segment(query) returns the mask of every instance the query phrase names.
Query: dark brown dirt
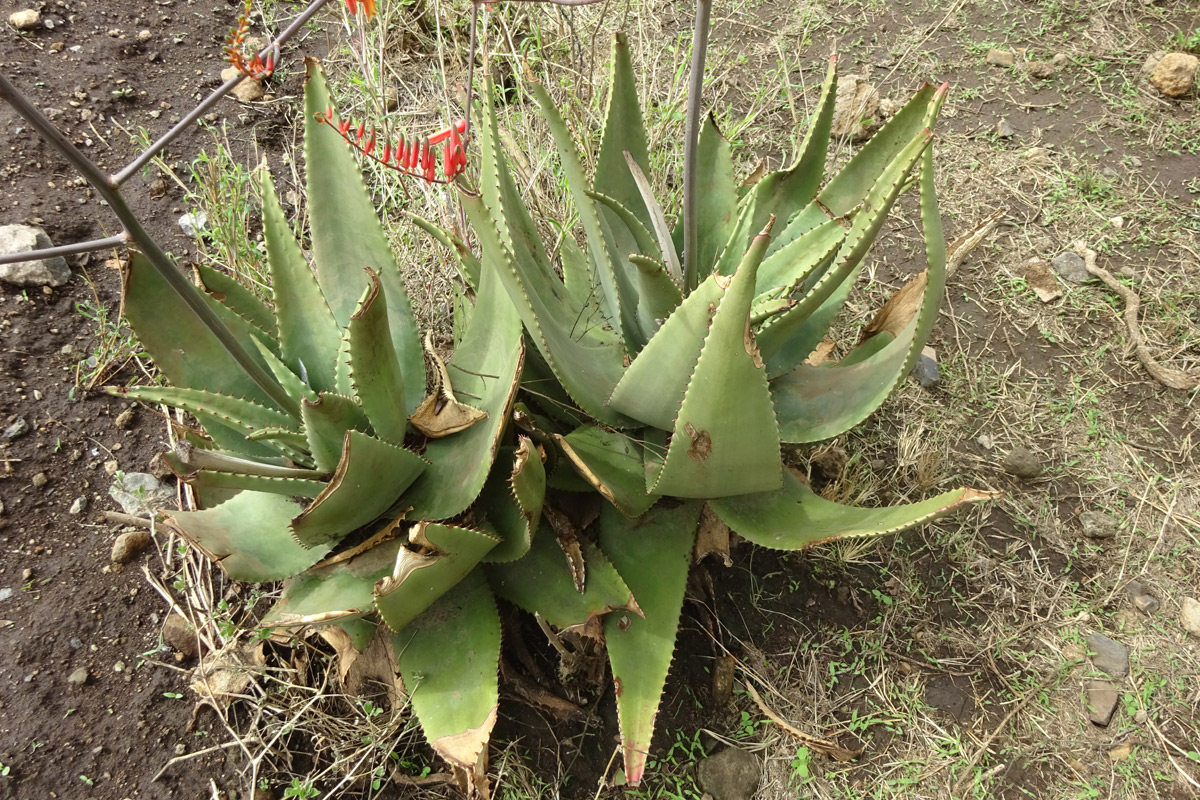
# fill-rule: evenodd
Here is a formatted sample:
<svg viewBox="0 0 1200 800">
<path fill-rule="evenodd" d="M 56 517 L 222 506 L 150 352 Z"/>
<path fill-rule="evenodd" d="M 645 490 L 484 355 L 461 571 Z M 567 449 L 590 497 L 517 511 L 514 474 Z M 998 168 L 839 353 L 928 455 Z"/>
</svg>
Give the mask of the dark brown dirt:
<svg viewBox="0 0 1200 800">
<path fill-rule="evenodd" d="M 157 572 L 161 562 L 152 549 L 120 571 L 109 568 L 110 550 L 120 528 L 103 517 L 117 507 L 108 497 L 107 461 L 126 471 L 145 471 L 164 434 L 161 421 L 142 409 L 126 430 L 113 424 L 124 404 L 103 394 L 74 388 L 77 363 L 93 353 L 96 329 L 75 308 L 84 303 L 118 304 L 118 274 L 104 263 L 112 252 L 68 259 L 74 274 L 70 284 L 48 293 L 3 285 L 0 300 L 0 410 L 4 427 L 23 418 L 31 430 L 1 449 L 0 588 L 12 594 L 0 603 L 0 761 L 8 771 L 0 790 L 7 797 L 208 797 L 233 776 L 220 753 L 185 762 L 152 779 L 169 759 L 216 743 L 205 717 L 194 729 L 185 671 L 156 666 L 149 661 L 177 662 L 159 642 L 164 606 L 142 575 L 143 566 Z M 226 3 L 61 0 L 42 7 L 43 27 L 21 35 L 6 25 L 0 47 L 0 70 L 105 171 L 116 171 L 136 153 L 128 134 L 144 129 L 155 137 L 218 84 L 220 46 L 239 7 Z M 108 236 L 120 227 L 94 195 L 6 104 L 0 104 L 2 200 L 0 223 L 41 225 L 56 245 Z M 175 220 L 184 212 L 182 189 L 153 170 L 128 182 L 126 196 L 160 242 L 184 260 L 195 246 L 181 234 Z M 211 118 L 242 117 L 237 138 L 247 140 L 250 126 L 269 125 L 284 104 L 246 107 L 226 98 Z M 187 162 L 211 137 L 194 127 L 164 153 L 167 163 Z M 5 1 L 0 16 L 41 4 Z M 87 513 L 73 517 L 67 511 L 80 496 L 88 499 Z M 82 687 L 69 684 L 67 677 L 82 667 L 89 675 Z"/>
</svg>

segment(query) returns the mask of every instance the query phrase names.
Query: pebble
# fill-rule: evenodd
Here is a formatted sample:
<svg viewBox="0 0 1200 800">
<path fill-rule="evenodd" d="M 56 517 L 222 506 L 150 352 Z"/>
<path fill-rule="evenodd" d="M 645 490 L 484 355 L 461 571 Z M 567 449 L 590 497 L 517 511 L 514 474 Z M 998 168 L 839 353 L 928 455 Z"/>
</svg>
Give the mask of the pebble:
<svg viewBox="0 0 1200 800">
<path fill-rule="evenodd" d="M 35 489 L 42 489 L 49 483 L 49 476 L 44 472 L 39 472 L 32 477 L 32 484 Z"/>
<path fill-rule="evenodd" d="M 119 535 L 114 543 L 111 554 L 111 561 L 116 564 L 125 564 L 131 561 L 139 554 L 152 544 L 153 540 L 149 531 L 138 529 L 127 531 Z"/>
<path fill-rule="evenodd" d="M 89 677 L 88 670 L 84 667 L 80 667 L 70 673 L 67 679 L 68 684 L 72 686 L 81 686 L 87 683 Z"/>
<path fill-rule="evenodd" d="M 67 283 L 71 275 L 70 269 L 62 255 L 48 258 L 35 258 L 30 260 L 0 265 L 0 280 L 20 286 L 34 287 L 43 286 L 58 287 Z M 0 230 L 0 254 L 24 253 L 51 247 L 53 243 L 42 229 L 24 225 L 1 225 Z"/>
<path fill-rule="evenodd" d="M 1194 636 L 1200 637 L 1200 602 L 1191 597 L 1185 597 L 1182 604 L 1180 620 L 1183 628 Z"/>
<path fill-rule="evenodd" d="M 1079 520 L 1082 526 L 1083 535 L 1088 538 L 1095 539 L 1106 539 L 1115 537 L 1119 529 L 1119 525 L 1117 521 L 1108 515 L 1094 511 L 1085 511 L 1079 515 Z"/>
<path fill-rule="evenodd" d="M 1011 138 L 1016 135 L 1016 130 L 1006 118 L 1003 118 L 997 122 L 996 128 L 997 136 L 1001 138 Z"/>
<path fill-rule="evenodd" d="M 1085 692 L 1090 721 L 1094 724 L 1101 727 L 1107 727 L 1116 709 L 1119 699 L 1119 693 L 1116 687 L 1107 681 L 1099 680 L 1088 681 Z"/>
<path fill-rule="evenodd" d="M 875 87 L 861 77 L 853 74 L 839 78 L 837 86 L 837 96 L 831 130 L 831 135 L 835 138 L 848 138 L 854 143 L 868 138 L 875 123 L 875 115 L 879 107 L 879 94 Z"/>
<path fill-rule="evenodd" d="M 1089 281 L 1092 277 L 1086 268 L 1084 260 L 1081 256 L 1073 251 L 1065 251 L 1054 258 L 1051 262 L 1052 267 L 1064 279 L 1073 283 L 1079 284 Z"/>
<path fill-rule="evenodd" d="M 84 496 L 80 496 L 75 499 L 67 512 L 71 515 L 79 515 L 86 512 L 88 505 L 88 499 Z"/>
<path fill-rule="evenodd" d="M 195 657 L 198 653 L 198 645 L 196 635 L 187 620 L 177 614 L 170 614 L 165 621 L 162 630 L 162 637 L 164 642 L 186 658 Z"/>
<path fill-rule="evenodd" d="M 114 425 L 119 429 L 126 429 L 130 427 L 134 418 L 134 409 L 126 409 L 117 416 L 114 421 Z"/>
<path fill-rule="evenodd" d="M 758 758 L 753 754 L 740 748 L 730 746 L 713 756 L 702 759 L 697 765 L 697 779 L 701 789 L 715 800 L 752 800 L 761 779 L 762 769 Z"/>
<path fill-rule="evenodd" d="M 1160 606 L 1160 602 L 1146 591 L 1145 587 L 1138 580 L 1131 580 L 1126 587 L 1126 592 L 1134 606 L 1143 613 L 1149 615 L 1155 612 Z"/>
<path fill-rule="evenodd" d="M 1195 83 L 1200 60 L 1194 55 L 1179 52 L 1166 54 L 1155 66 L 1149 79 L 1151 84 L 1163 94 L 1173 98 L 1182 98 L 1191 91 Z"/>
<path fill-rule="evenodd" d="M 185 235 L 191 238 L 197 238 L 200 231 L 204 228 L 207 223 L 207 215 L 202 211 L 185 214 L 178 219 L 178 224 Z"/>
<path fill-rule="evenodd" d="M 41 22 L 40 13 L 36 10 L 30 9 L 13 12 L 9 18 L 9 24 L 14 28 L 18 30 L 30 30 L 37 27 Z"/>
<path fill-rule="evenodd" d="M 126 668 L 126 665 L 123 661 L 119 660 L 114 663 L 113 668 L 114 672 L 120 673 L 124 672 Z"/>
<path fill-rule="evenodd" d="M 1127 647 L 1119 642 L 1101 633 L 1091 633 L 1086 640 L 1091 656 L 1092 663 L 1095 668 L 1115 678 L 1125 678 L 1129 672 L 1129 651 Z"/>
<path fill-rule="evenodd" d="M 232 95 L 241 102 L 251 102 L 261 99 L 264 95 L 264 91 L 260 83 L 252 78 L 247 78 L 238 83 L 231 91 Z M 225 83 L 241 74 L 235 67 L 228 67 L 221 72 L 221 82 Z"/>
<path fill-rule="evenodd" d="M 922 388 L 931 389 L 941 384 L 941 377 L 936 359 L 923 352 L 912 369 L 912 374 Z"/>
<path fill-rule="evenodd" d="M 136 38 L 138 42 L 143 43 L 148 42 L 152 37 L 151 31 L 147 29 L 144 29 L 137 34 Z"/>
<path fill-rule="evenodd" d="M 4 429 L 0 436 L 0 440 L 7 442 L 12 441 L 24 435 L 29 432 L 30 426 L 25 418 L 18 418 Z"/>
<path fill-rule="evenodd" d="M 1005 472 L 1026 479 L 1032 479 L 1038 477 L 1042 472 L 1042 466 L 1037 456 L 1030 450 L 1023 446 L 1016 446 L 1004 458 L 1001 465 Z"/>
<path fill-rule="evenodd" d="M 1025 70 L 1031 77 L 1039 79 L 1047 79 L 1053 76 L 1056 72 L 1055 66 L 1051 63 L 1039 61 L 1028 62 L 1025 66 Z"/>
<path fill-rule="evenodd" d="M 998 49 L 990 49 L 986 55 L 985 62 L 989 64 L 1006 67 L 1012 67 L 1015 63 L 1015 56 L 1012 52 Z"/>
<path fill-rule="evenodd" d="M 174 493 L 171 488 L 149 473 L 127 472 L 115 479 L 109 489 L 109 494 L 121 507 L 126 514 L 149 518 L 160 508 L 171 506 L 174 500 Z"/>
</svg>

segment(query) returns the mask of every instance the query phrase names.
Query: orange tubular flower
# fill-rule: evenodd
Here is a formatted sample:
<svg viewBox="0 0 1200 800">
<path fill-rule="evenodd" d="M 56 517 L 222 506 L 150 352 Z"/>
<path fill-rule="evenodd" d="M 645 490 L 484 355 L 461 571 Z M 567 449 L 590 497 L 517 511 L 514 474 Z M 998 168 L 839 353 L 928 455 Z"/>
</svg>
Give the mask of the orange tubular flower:
<svg viewBox="0 0 1200 800">
<path fill-rule="evenodd" d="M 376 14 L 375 0 L 346 0 L 347 7 L 351 14 L 356 14 L 360 3 L 364 10 L 365 15 L 368 19 L 372 17 Z"/>
</svg>

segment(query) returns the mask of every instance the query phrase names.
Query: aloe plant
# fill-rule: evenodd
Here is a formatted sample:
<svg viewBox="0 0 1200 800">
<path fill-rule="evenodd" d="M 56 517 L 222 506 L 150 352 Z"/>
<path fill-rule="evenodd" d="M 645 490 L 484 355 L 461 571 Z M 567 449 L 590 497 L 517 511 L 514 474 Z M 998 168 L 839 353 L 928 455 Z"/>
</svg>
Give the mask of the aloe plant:
<svg viewBox="0 0 1200 800">
<path fill-rule="evenodd" d="M 990 495 L 963 487 L 917 503 L 881 509 L 848 507 L 825 500 L 786 466 L 786 447 L 835 437 L 865 420 L 906 377 L 930 333 L 945 284 L 945 247 L 933 184 L 932 128 L 947 88 L 925 86 L 834 176 L 824 176 L 837 84 L 836 58 L 831 59 L 820 98 L 794 164 L 751 183 L 735 180 L 731 148 L 709 116 L 698 136 L 695 253 L 679 252 L 684 223 L 673 226 L 652 190 L 646 133 L 626 39 L 614 40 L 610 96 L 593 175 L 590 179 L 558 108 L 540 83 L 528 85 L 554 140 L 584 244 L 569 230 L 548 247 L 510 172 L 492 104 L 485 101 L 478 131 L 481 173 L 478 191 L 461 188 L 460 197 L 480 248 L 477 260 L 447 231 L 435 231 L 440 241 L 455 244 L 463 279 L 483 297 L 488 283 L 504 286 L 530 342 L 516 424 L 546 449 L 545 484 L 559 491 L 553 504 L 509 497 L 483 510 L 491 524 L 530 549 L 523 559 L 488 569 L 496 593 L 561 628 L 587 626 L 606 643 L 617 697 L 626 779 L 636 785 L 643 775 L 658 706 L 671 661 L 686 581 L 701 520 L 714 518 L 757 546 L 794 551 L 838 538 L 896 533 Z M 833 324 L 885 219 L 902 193 L 916 187 L 929 267 L 893 297 L 839 361 L 807 363 Z M 549 524 L 577 491 L 597 491 L 607 500 L 591 536 L 566 523 Z M 610 596 L 585 603 L 598 581 L 611 588 Z"/>
</svg>

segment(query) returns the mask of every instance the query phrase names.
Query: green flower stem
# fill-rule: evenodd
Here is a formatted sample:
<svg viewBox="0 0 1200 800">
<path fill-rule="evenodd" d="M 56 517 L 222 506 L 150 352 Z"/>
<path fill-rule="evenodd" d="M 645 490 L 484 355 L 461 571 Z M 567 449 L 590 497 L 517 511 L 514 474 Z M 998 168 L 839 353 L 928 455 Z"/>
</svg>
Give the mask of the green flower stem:
<svg viewBox="0 0 1200 800">
<path fill-rule="evenodd" d="M 710 24 L 712 0 L 697 0 L 693 35 L 691 71 L 689 81 L 685 133 L 685 149 L 683 198 L 684 250 L 684 264 L 683 277 L 685 294 L 693 290 L 698 286 L 697 264 L 698 257 L 697 204 L 697 167 L 700 114 L 706 54 Z"/>
</svg>

